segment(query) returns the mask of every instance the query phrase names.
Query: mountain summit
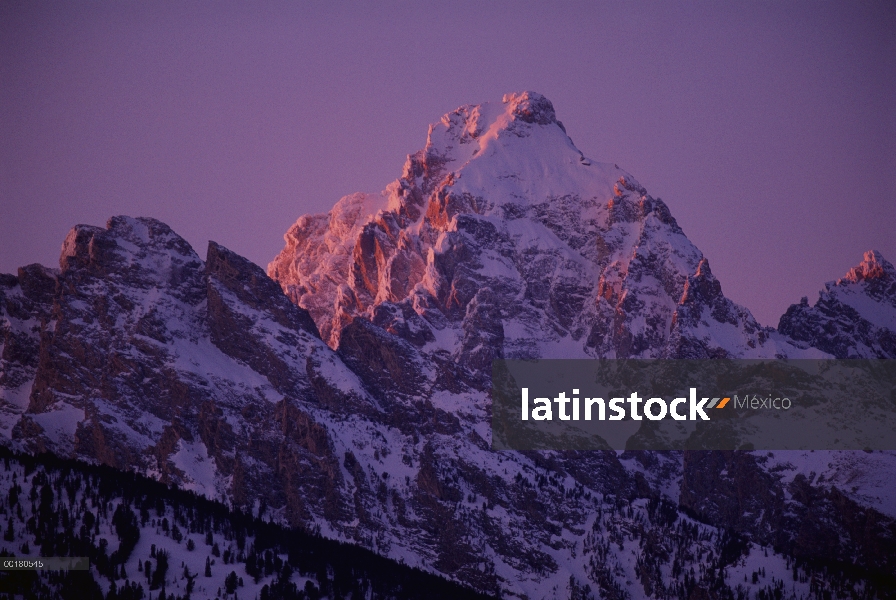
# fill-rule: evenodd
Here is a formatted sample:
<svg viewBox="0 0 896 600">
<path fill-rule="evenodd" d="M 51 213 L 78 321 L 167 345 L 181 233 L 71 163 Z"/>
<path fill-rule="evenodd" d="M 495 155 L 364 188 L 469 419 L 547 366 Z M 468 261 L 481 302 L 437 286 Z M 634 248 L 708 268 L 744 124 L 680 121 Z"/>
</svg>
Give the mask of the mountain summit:
<svg viewBox="0 0 896 600">
<path fill-rule="evenodd" d="M 502 102 L 462 106 L 430 126 L 426 148 L 408 157 L 403 175 L 379 195 L 358 194 L 344 198 L 327 214 L 301 217 L 285 235 L 286 246 L 267 270 L 296 304 L 309 310 L 327 343 L 337 348 L 342 327 L 359 315 L 432 355 L 450 353 L 455 363 L 486 371 L 493 358 L 605 357 L 680 358 L 799 356 L 805 352 L 758 324 L 748 310 L 726 299 L 705 258 L 683 233 L 664 202 L 651 196 L 631 175 L 612 164 L 589 160 L 574 146 L 547 99 L 533 92 L 505 95 Z"/>
</svg>

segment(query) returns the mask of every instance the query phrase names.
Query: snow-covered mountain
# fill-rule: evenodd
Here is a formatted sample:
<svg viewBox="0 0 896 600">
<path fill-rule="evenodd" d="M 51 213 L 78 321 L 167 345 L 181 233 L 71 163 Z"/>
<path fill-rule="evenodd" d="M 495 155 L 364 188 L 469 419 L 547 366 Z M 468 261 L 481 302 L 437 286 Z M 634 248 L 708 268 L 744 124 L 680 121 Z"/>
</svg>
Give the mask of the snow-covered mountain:
<svg viewBox="0 0 896 600">
<path fill-rule="evenodd" d="M 864 261 L 849 271 L 843 278 L 827 283 L 814 306 L 810 307 L 807 298 L 789 308 L 780 320 L 779 330 L 793 339 L 821 349 L 838 358 L 883 358 L 896 359 L 896 268 L 876 251 L 865 252 Z"/>
<path fill-rule="evenodd" d="M 661 358 L 760 357 L 803 353 L 768 329 L 763 329 L 746 309 L 725 298 L 706 258 L 686 237 L 663 202 L 650 196 L 632 176 L 614 165 L 587 159 L 572 143 L 549 101 L 540 95 L 528 92 L 505 95 L 503 102 L 461 107 L 430 127 L 426 147 L 407 159 L 402 177 L 377 196 L 359 194 L 343 198 L 329 214 L 301 217 L 285 235 L 286 247 L 267 269 L 295 303 L 309 310 L 329 345 L 337 347 L 343 325 L 360 315 L 416 346 L 424 354 L 449 353 L 454 361 L 474 370 L 489 370 L 492 358 L 554 357 Z"/>
<path fill-rule="evenodd" d="M 896 474 L 896 453 L 826 453 L 830 461 L 797 453 L 495 452 L 490 449 L 490 368 L 494 358 L 707 358 L 867 356 L 893 358 L 882 336 L 893 336 L 896 300 L 892 266 L 875 253 L 812 307 L 792 307 L 778 331 L 760 326 L 748 311 L 726 298 L 705 257 L 688 240 L 666 207 L 619 167 L 587 159 L 574 147 L 547 98 L 527 92 L 505 96 L 503 102 L 461 107 L 431 127 L 425 149 L 409 157 L 402 176 L 379 195 L 358 194 L 342 198 L 328 214 L 301 217 L 285 236 L 286 247 L 264 271 L 212 241 L 205 262 L 172 230 L 156 220 L 114 217 L 105 228 L 77 226 L 64 243 L 58 272 L 35 265 L 0 280 L 0 437 L 15 448 L 53 452 L 130 469 L 334 538 L 345 540 L 493 593 L 521 597 L 693 597 L 723 597 L 727 589 L 759 590 L 746 576 L 758 565 L 787 576 L 796 560 L 828 586 L 863 580 L 853 591 L 886 584 L 896 569 L 896 506 L 885 477 L 873 477 L 863 464 Z M 848 577 L 820 570 L 824 560 L 851 565 Z M 787 580 L 787 593 L 808 594 L 810 585 Z M 826 343 L 829 323 L 837 325 L 836 347 Z"/>
</svg>

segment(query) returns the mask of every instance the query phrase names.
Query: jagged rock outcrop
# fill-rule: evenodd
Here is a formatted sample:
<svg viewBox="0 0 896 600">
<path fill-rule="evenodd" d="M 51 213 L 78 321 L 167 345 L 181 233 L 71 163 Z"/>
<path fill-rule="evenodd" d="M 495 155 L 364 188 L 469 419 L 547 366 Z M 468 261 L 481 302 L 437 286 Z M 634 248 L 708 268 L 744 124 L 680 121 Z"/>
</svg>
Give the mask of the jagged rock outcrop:
<svg viewBox="0 0 896 600">
<path fill-rule="evenodd" d="M 0 274 L 0 430 L 3 436 L 8 437 L 21 412 L 26 408 L 40 357 L 41 330 L 50 318 L 56 286 L 57 272 L 36 264 L 19 268 L 17 276 Z"/>
</svg>

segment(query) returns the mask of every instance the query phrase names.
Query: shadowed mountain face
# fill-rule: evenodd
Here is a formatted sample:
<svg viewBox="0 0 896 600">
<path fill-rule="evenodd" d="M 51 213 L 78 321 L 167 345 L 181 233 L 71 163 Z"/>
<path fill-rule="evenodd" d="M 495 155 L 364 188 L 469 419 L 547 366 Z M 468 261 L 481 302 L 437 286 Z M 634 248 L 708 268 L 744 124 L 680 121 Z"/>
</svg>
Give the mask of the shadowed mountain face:
<svg viewBox="0 0 896 600">
<path fill-rule="evenodd" d="M 430 128 L 426 148 L 408 158 L 403 175 L 380 195 L 348 195 L 327 214 L 301 217 L 285 236 L 285 248 L 265 271 L 212 241 L 203 262 L 183 239 L 157 220 L 114 217 L 105 228 L 77 226 L 64 242 L 59 271 L 33 265 L 0 279 L 0 433 L 4 444 L 21 449 L 44 450 L 133 470 L 256 512 L 263 505 L 272 518 L 359 545 L 494 593 L 540 597 L 585 597 L 587 585 L 595 597 L 688 597 L 698 589 L 711 598 L 735 587 L 757 564 L 789 578 L 794 559 L 853 563 L 857 579 L 881 577 L 894 570 L 896 502 L 882 473 L 896 474 L 896 455 L 885 453 L 523 453 L 491 451 L 489 382 L 494 358 L 893 357 L 896 303 L 893 266 L 875 253 L 824 292 L 815 306 L 794 305 L 781 320 L 780 332 L 759 326 L 748 310 L 727 300 L 705 257 L 687 239 L 666 206 L 615 165 L 595 163 L 576 150 L 546 98 L 527 91 L 497 103 L 461 107 Z M 833 576 L 817 571 L 831 585 L 852 585 Z M 749 582 L 754 593 L 771 581 Z"/>
</svg>

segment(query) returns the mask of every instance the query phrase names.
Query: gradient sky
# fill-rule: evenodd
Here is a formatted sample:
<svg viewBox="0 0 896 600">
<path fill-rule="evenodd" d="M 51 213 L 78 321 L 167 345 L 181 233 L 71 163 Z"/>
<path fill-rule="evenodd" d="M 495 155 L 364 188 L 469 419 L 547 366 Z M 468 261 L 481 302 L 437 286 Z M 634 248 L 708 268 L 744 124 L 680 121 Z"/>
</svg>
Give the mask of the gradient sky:
<svg viewBox="0 0 896 600">
<path fill-rule="evenodd" d="M 282 248 L 282 234 L 301 214 L 327 211 L 343 194 L 381 190 L 399 175 L 406 155 L 423 147 L 428 124 L 461 104 L 500 99 L 505 92 L 532 89 L 550 98 L 574 142 L 590 158 L 619 164 L 668 205 L 689 238 L 704 252 L 728 297 L 750 308 L 762 324 L 774 325 L 787 306 L 806 294 L 813 302 L 825 281 L 839 278 L 872 247 L 896 262 L 896 9 L 894 3 L 812 2 L 603 3 L 597 2 L 486 2 L 263 3 L 63 2 L 4 2 L 0 8 L 0 272 L 33 262 L 57 266 L 60 245 L 70 227 L 78 223 L 103 224 L 112 215 L 152 216 L 168 223 L 203 256 L 211 238 L 264 266 Z"/>
</svg>

